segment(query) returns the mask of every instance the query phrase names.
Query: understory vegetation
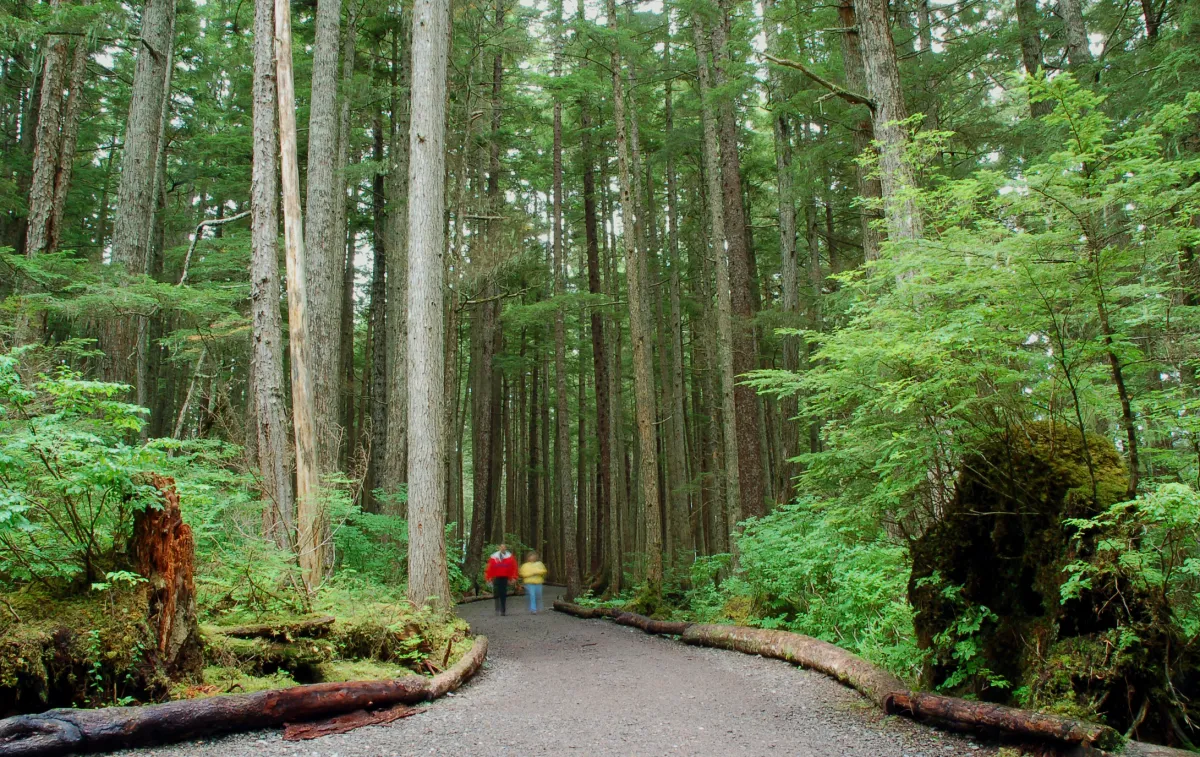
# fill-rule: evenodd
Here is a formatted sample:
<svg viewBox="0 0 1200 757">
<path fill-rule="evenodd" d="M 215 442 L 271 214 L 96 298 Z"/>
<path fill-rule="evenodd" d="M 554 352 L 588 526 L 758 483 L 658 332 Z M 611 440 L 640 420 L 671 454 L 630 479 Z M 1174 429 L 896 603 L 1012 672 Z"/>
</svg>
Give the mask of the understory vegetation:
<svg viewBox="0 0 1200 757">
<path fill-rule="evenodd" d="M 364 513 L 346 500 L 332 503 L 336 573 L 315 594 L 305 590 L 292 554 L 261 534 L 262 508 L 240 447 L 220 440 L 139 439 L 146 411 L 120 399 L 127 387 L 85 379 L 73 365 L 95 353 L 85 344 L 72 342 L 51 352 L 26 347 L 0 356 L 0 646 L 0 712 L 34 712 L 54 706 L 108 705 L 256 690 L 323 681 L 388 678 L 443 669 L 469 646 L 465 623 L 410 605 L 405 598 L 406 523 L 398 517 Z M 173 478 L 194 540 L 196 612 L 203 639 L 202 660 L 183 675 L 168 670 L 153 652 L 159 641 L 149 621 L 147 579 L 131 568 L 130 544 L 136 512 L 163 507 L 146 475 L 149 470 Z M 269 631 L 321 616 L 333 621 L 310 632 Z M 246 626 L 264 627 L 243 639 L 228 634 Z"/>
</svg>

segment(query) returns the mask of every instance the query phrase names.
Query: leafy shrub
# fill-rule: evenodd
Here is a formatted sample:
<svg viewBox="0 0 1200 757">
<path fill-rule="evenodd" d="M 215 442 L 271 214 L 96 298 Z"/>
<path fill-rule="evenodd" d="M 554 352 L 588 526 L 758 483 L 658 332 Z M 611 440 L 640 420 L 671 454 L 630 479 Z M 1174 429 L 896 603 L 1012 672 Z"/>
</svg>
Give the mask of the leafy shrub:
<svg viewBox="0 0 1200 757">
<path fill-rule="evenodd" d="M 141 427 L 144 410 L 116 398 L 128 389 L 124 385 L 84 380 L 81 374 L 63 366 L 41 375 L 30 385 L 21 373 L 20 352 L 0 355 L 0 576 L 10 581 L 39 582 L 53 589 L 72 584 L 85 587 L 120 567 L 134 513 L 148 506 L 158 506 L 156 490 L 140 477 L 141 472 L 158 467 L 163 457 L 160 449 L 130 444 L 127 440 Z"/>
</svg>

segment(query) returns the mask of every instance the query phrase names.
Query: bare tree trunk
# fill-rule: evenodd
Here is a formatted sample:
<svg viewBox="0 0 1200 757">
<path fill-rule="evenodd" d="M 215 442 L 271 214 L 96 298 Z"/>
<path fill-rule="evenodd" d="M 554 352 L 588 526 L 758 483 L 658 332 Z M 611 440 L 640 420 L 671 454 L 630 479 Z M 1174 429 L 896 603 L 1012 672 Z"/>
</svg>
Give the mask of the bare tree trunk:
<svg viewBox="0 0 1200 757">
<path fill-rule="evenodd" d="M 1065 36 L 1068 65 L 1069 70 L 1075 71 L 1092 63 L 1093 59 L 1089 46 L 1085 22 L 1083 17 L 1081 0 L 1058 0 L 1058 13 L 1062 20 Z"/>
<path fill-rule="evenodd" d="M 50 227 L 53 215 L 54 185 L 61 144 L 62 91 L 67 59 L 67 36 L 60 34 L 49 34 L 46 40 L 38 116 L 29 193 L 28 218 L 26 229 L 25 253 L 30 259 L 49 248 Z M 51 0 L 50 7 L 56 11 L 60 5 L 59 0 Z"/>
<path fill-rule="evenodd" d="M 68 84 L 69 90 L 62 120 L 62 138 L 59 150 L 54 187 L 53 208 L 46 249 L 51 252 L 58 250 L 61 237 L 67 197 L 71 183 L 78 136 L 79 117 L 83 101 L 83 90 L 89 53 L 86 39 L 80 38 L 75 44 Z"/>
<path fill-rule="evenodd" d="M 741 499 L 739 495 L 742 479 L 738 452 L 734 382 L 732 307 L 731 303 L 729 261 L 726 251 L 726 236 L 721 185 L 720 158 L 709 75 L 709 47 L 699 16 L 693 18 L 693 31 L 698 63 L 698 80 L 702 105 L 704 171 L 706 184 L 706 195 L 710 216 L 710 248 L 716 273 L 716 357 L 720 386 L 721 427 L 724 446 L 724 460 L 722 489 L 725 499 L 724 533 L 732 534 L 736 523 L 741 520 Z"/>
<path fill-rule="evenodd" d="M 596 429 L 598 448 L 597 473 L 597 532 L 594 544 L 593 570 L 598 573 L 597 588 L 608 581 L 607 576 L 612 570 L 608 552 L 604 548 L 608 541 L 608 523 L 612 516 L 613 501 L 611 403 L 609 388 L 609 360 L 604 328 L 604 314 L 601 308 L 591 308 L 590 325 L 595 393 Z M 600 271 L 600 255 L 597 229 L 595 176 L 591 140 L 591 115 L 586 99 L 580 99 L 580 135 L 583 166 L 583 188 L 584 222 L 589 292 L 595 295 L 603 293 Z"/>
<path fill-rule="evenodd" d="M 565 295 L 565 272 L 562 213 L 563 191 L 562 148 L 562 111 L 561 94 L 556 87 L 553 108 L 553 217 L 554 293 L 558 301 L 554 318 L 556 405 L 556 475 L 559 504 L 563 525 L 563 550 L 566 588 L 565 597 L 574 598 L 580 591 L 579 555 L 575 549 L 578 524 L 578 501 L 575 497 L 571 473 L 570 427 L 567 391 L 565 347 L 565 316 L 562 299 Z M 562 75 L 562 0 L 555 2 L 553 77 L 557 81 Z"/>
<path fill-rule="evenodd" d="M 623 234 L 629 304 L 640 459 L 639 476 L 645 516 L 646 550 L 646 582 L 644 604 L 654 608 L 661 599 L 663 575 L 657 451 L 655 428 L 656 416 L 651 328 L 647 310 L 647 263 L 643 252 L 637 248 L 632 227 L 636 219 L 626 128 L 625 97 L 621 71 L 620 53 L 614 48 L 611 55 L 614 115 L 620 181 L 622 216 L 625 222 L 625 230 Z M 615 0 L 607 0 L 608 27 L 616 32 L 618 24 Z"/>
<path fill-rule="evenodd" d="M 276 81 L 279 110 L 279 132 L 288 295 L 292 385 L 292 404 L 296 462 L 297 548 L 303 579 L 309 592 L 314 592 L 324 577 L 325 514 L 320 492 L 320 478 L 315 441 L 313 389 L 309 366 L 304 236 L 300 204 L 300 189 L 297 150 L 296 112 L 292 63 L 292 38 L 289 0 L 275 0 Z"/>
<path fill-rule="evenodd" d="M 719 96 L 716 101 L 720 147 L 721 184 L 724 207 L 725 248 L 728 254 L 733 330 L 733 368 L 736 377 L 757 369 L 757 345 L 752 323 L 756 306 L 754 291 L 755 273 L 743 200 L 738 143 L 738 128 L 733 99 Z M 734 390 L 736 413 L 735 423 L 739 456 L 739 488 L 741 500 L 741 518 L 764 514 L 763 467 L 760 441 L 761 413 L 756 392 L 749 386 L 737 385 Z M 727 2 L 720 3 L 720 14 L 713 25 L 712 53 L 714 57 L 713 82 L 715 89 L 723 89 L 729 78 L 727 71 L 730 64 L 727 35 L 729 16 Z"/>
<path fill-rule="evenodd" d="M 879 259 L 882 235 L 876 223 L 883 215 L 871 205 L 883 196 L 879 178 L 872 177 L 866 167 L 855 163 L 855 174 L 860 206 L 858 210 L 860 218 L 864 262 L 870 262 Z M 845 79 L 848 87 L 857 92 L 866 91 L 865 73 L 853 0 L 840 0 L 838 6 L 839 18 L 844 31 L 840 36 Z M 868 149 L 873 150 L 874 129 L 869 113 L 865 113 L 852 129 L 855 154 L 860 155 Z"/>
<path fill-rule="evenodd" d="M 444 507 L 445 494 L 444 357 L 444 294 L 445 130 L 446 79 L 450 17 L 449 0 L 415 0 L 413 18 L 411 103 L 412 125 L 410 131 L 408 265 L 410 302 L 408 339 L 409 413 L 413 431 L 409 448 L 409 600 L 418 606 L 431 601 L 437 608 L 448 610 L 451 602 L 446 557 Z"/>
<path fill-rule="evenodd" d="M 343 51 L 340 112 L 338 121 L 335 181 L 336 198 L 334 206 L 333 233 L 341 242 L 343 264 L 341 281 L 339 339 L 339 423 L 343 436 L 339 452 L 338 466 L 346 470 L 354 453 L 354 305 L 354 238 L 347 225 L 348 207 L 346 168 L 349 160 L 350 140 L 350 89 L 353 78 L 355 62 L 355 41 L 357 6 L 352 2 L 348 10 L 341 45 Z"/>
<path fill-rule="evenodd" d="M 907 117 L 894 45 L 889 24 L 886 0 L 853 0 L 864 66 L 864 77 L 868 92 L 875 105 L 873 113 L 874 135 L 880 146 L 879 160 L 882 191 L 889 235 L 893 241 L 917 239 L 923 235 L 923 222 L 910 190 L 915 187 L 915 177 L 905 155 L 909 140 L 907 130 L 902 123 Z"/>
<path fill-rule="evenodd" d="M 370 301 L 371 361 L 370 365 L 371 379 L 368 404 L 370 409 L 370 452 L 364 492 L 364 508 L 374 513 L 380 510 L 373 492 L 382 485 L 380 474 L 386 467 L 385 457 L 388 453 L 388 378 L 390 372 L 399 370 L 399 366 L 389 364 L 387 310 L 387 248 L 386 235 L 387 213 L 385 202 L 384 173 L 381 169 L 372 178 L 372 201 L 373 219 L 372 234 L 373 268 Z M 385 160 L 382 115 L 377 111 L 373 126 L 373 158 L 381 167 Z"/>
<path fill-rule="evenodd" d="M 318 0 L 315 15 L 307 167 L 305 245 L 307 257 L 305 268 L 309 302 L 310 368 L 313 383 L 317 458 L 321 476 L 330 474 L 338 468 L 343 431 L 340 427 L 341 373 L 341 320 L 344 267 L 344 231 L 337 228 L 338 204 L 344 204 L 344 186 L 340 180 L 342 166 L 338 165 L 338 84 L 340 0 Z"/>
<path fill-rule="evenodd" d="M 379 487 L 394 495 L 407 479 L 408 441 L 408 372 L 402 368 L 406 363 L 408 323 L 408 260 L 407 243 L 409 223 L 410 111 L 408 93 L 411 74 L 409 50 L 400 55 L 399 36 L 407 34 L 408 26 L 402 21 L 393 32 L 393 65 L 390 162 L 385 187 L 387 198 L 387 222 L 386 333 L 388 362 L 386 404 L 387 445 L 382 455 Z"/>
<path fill-rule="evenodd" d="M 142 12 L 142 24 L 123 149 L 117 205 L 121 210 L 116 216 L 112 239 L 112 263 L 131 276 L 145 275 L 148 269 L 150 237 L 155 200 L 154 188 L 162 127 L 164 91 L 171 62 L 175 22 L 175 0 L 146 0 Z M 133 385 L 137 380 L 142 337 L 145 333 L 144 318 L 131 316 L 115 319 L 111 325 L 105 351 L 112 362 L 110 378 Z"/>
<path fill-rule="evenodd" d="M 283 343 L 280 307 L 281 286 L 278 267 L 279 197 L 276 86 L 274 55 L 275 22 L 273 0 L 256 0 L 254 21 L 253 148 L 251 195 L 252 220 L 251 295 L 252 330 L 251 343 L 251 389 L 256 413 L 254 419 L 264 497 L 264 524 L 267 536 L 283 549 L 292 549 L 295 525 L 283 368 Z"/>
<path fill-rule="evenodd" d="M 1036 0 L 1016 0 L 1016 11 L 1023 67 L 1028 75 L 1033 76 L 1043 68 L 1043 44 L 1040 27 L 1040 17 Z M 1053 109 L 1052 103 L 1043 101 L 1030 104 L 1031 114 L 1035 119 L 1045 115 Z"/>
<path fill-rule="evenodd" d="M 769 67 L 768 96 L 776 109 L 773 115 L 773 133 L 775 149 L 779 222 L 779 240 L 783 311 L 791 320 L 787 324 L 794 328 L 800 325 L 795 321 L 799 313 L 798 263 L 796 239 L 797 227 L 792 168 L 793 149 L 789 114 L 783 110 L 787 97 L 784 91 L 784 83 L 776 67 Z M 785 497 L 788 489 L 787 483 L 797 472 L 793 460 L 798 454 L 798 425 L 794 419 L 798 411 L 798 399 L 794 395 L 784 398 L 781 403 L 782 414 L 783 459 L 779 464 L 783 471 Z M 768 53 L 779 57 L 777 20 L 773 17 L 775 12 L 775 0 L 763 0 L 762 9 L 764 29 Z M 799 337 L 789 336 L 783 338 L 783 356 L 785 369 L 794 372 L 799 370 Z"/>
<path fill-rule="evenodd" d="M 669 418 L 665 443 L 672 472 L 671 481 L 668 535 L 673 565 L 680 566 L 694 549 L 689 522 L 688 474 L 685 435 L 683 348 L 680 291 L 680 271 L 681 261 L 679 237 L 678 196 L 675 153 L 668 151 L 666 161 L 668 256 L 667 261 L 668 307 L 666 317 L 666 347 L 662 359 L 666 369 L 670 391 L 666 393 L 670 401 L 665 409 Z M 665 127 L 668 139 L 673 129 L 673 95 L 671 83 L 668 79 L 665 94 Z M 669 43 L 666 51 L 669 59 L 670 49 Z"/>
</svg>

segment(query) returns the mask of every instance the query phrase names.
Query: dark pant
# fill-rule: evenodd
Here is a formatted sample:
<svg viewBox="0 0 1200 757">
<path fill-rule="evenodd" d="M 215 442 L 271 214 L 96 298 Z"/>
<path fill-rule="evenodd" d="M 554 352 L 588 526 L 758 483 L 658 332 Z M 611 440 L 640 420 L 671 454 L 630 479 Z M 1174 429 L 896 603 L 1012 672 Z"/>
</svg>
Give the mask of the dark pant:
<svg viewBox="0 0 1200 757">
<path fill-rule="evenodd" d="M 497 577 L 493 579 L 493 591 L 496 610 L 502 615 L 506 614 L 506 601 L 508 590 L 508 578 L 502 577 Z"/>
</svg>

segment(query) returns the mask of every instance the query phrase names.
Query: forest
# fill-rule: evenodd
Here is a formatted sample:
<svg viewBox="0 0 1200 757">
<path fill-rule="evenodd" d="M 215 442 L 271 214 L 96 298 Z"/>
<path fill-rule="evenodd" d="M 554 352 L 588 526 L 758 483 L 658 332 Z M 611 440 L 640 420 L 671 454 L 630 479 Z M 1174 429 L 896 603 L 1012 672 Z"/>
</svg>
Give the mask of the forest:
<svg viewBox="0 0 1200 757">
<path fill-rule="evenodd" d="M 912 689 L 1102 724 L 1124 737 L 1192 750 L 1200 736 L 1200 396 L 1200 4 L 1180 0 L 486 0 L 0 0 L 0 716 L 190 699 L 311 684 L 444 674 L 476 655 L 456 601 L 488 595 L 483 566 L 498 545 L 539 554 L 566 601 L 602 613 L 793 632 L 838 646 Z"/>
</svg>

